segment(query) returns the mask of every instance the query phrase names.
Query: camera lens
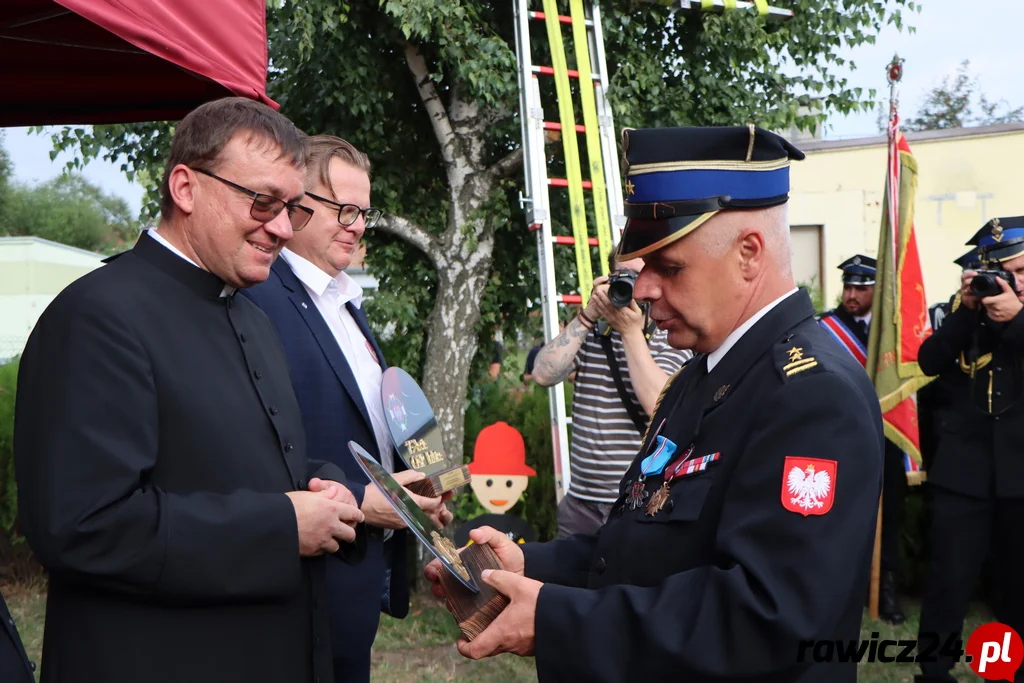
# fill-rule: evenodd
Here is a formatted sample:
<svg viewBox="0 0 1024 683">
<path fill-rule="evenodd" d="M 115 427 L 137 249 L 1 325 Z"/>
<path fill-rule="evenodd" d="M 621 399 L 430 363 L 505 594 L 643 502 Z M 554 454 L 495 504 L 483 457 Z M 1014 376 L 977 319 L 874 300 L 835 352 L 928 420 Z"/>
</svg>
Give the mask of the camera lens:
<svg viewBox="0 0 1024 683">
<path fill-rule="evenodd" d="M 972 278 L 970 286 L 971 293 L 977 297 L 983 298 L 1000 294 L 1003 291 L 997 282 L 994 275 L 987 273 L 979 273 Z"/>
<path fill-rule="evenodd" d="M 621 308 L 628 307 L 634 298 L 633 292 L 636 279 L 636 274 L 631 271 L 614 273 L 609 279 L 609 287 L 608 294 L 610 302 L 617 308 Z"/>
</svg>

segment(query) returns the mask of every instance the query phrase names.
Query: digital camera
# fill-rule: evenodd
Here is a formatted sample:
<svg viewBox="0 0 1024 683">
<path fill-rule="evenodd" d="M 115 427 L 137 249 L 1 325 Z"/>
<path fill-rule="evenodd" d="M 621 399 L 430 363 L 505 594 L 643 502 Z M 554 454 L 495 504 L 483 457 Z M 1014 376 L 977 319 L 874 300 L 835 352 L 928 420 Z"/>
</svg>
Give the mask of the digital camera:
<svg viewBox="0 0 1024 683">
<path fill-rule="evenodd" d="M 609 285 L 608 294 L 609 299 L 615 308 L 619 308 L 628 307 L 634 298 L 634 286 L 636 282 L 638 273 L 627 269 L 613 272 L 609 277 L 608 282 Z"/>
<path fill-rule="evenodd" d="M 1005 270 L 999 269 L 979 269 L 971 280 L 970 289 L 971 293 L 979 298 L 983 298 L 997 295 L 1003 292 L 996 278 L 1004 280 L 1016 294 L 1017 290 L 1014 276 Z"/>
</svg>

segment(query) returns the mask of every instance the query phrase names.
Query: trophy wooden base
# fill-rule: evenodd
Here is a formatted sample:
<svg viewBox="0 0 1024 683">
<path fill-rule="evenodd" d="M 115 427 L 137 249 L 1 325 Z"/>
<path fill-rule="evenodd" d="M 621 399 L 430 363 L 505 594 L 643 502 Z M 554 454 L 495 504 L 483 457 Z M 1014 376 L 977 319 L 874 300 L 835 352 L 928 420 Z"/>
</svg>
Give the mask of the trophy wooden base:
<svg viewBox="0 0 1024 683">
<path fill-rule="evenodd" d="M 471 544 L 459 553 L 459 558 L 471 575 L 480 589 L 480 593 L 474 593 L 470 590 L 446 569 L 439 572 L 439 580 L 450 610 L 455 617 L 463 636 L 470 642 L 480 634 L 501 612 L 510 602 L 509 598 L 483 582 L 479 575 L 486 569 L 502 569 L 501 563 L 488 545 Z"/>
<path fill-rule="evenodd" d="M 439 497 L 447 492 L 469 483 L 471 477 L 467 464 L 462 466 L 430 475 L 424 479 L 408 484 L 405 488 L 418 495 L 434 498 Z"/>
</svg>

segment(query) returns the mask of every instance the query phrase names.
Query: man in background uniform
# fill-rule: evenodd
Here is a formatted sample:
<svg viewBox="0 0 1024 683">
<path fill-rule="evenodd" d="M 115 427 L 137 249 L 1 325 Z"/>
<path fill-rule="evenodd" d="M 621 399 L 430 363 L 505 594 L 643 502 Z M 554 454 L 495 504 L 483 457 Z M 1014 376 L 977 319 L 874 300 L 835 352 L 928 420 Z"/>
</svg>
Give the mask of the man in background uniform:
<svg viewBox="0 0 1024 683">
<path fill-rule="evenodd" d="M 893 624 L 903 623 L 906 618 L 898 599 L 897 587 L 900 562 L 900 532 L 907 487 L 904 451 L 887 438 L 885 446 L 882 511 L 879 612 L 881 618 Z M 867 363 L 867 347 L 876 277 L 876 259 L 858 253 L 837 266 L 843 273 L 843 289 L 842 304 L 821 317 L 820 324 L 865 368 Z"/>
<path fill-rule="evenodd" d="M 939 426 L 935 418 L 936 414 L 952 405 L 951 392 L 953 391 L 948 376 L 940 376 L 917 391 L 917 401 L 920 440 L 923 469 L 930 472 L 940 435 L 937 430 Z M 932 331 L 939 329 L 958 297 L 954 295 L 946 302 L 941 302 L 929 307 L 928 312 Z M 975 270 L 980 267 L 980 263 L 977 248 L 973 249 L 953 261 L 964 270 Z"/>
<path fill-rule="evenodd" d="M 968 269 L 961 274 L 961 288 L 941 326 L 921 345 L 918 361 L 922 371 L 946 384 L 949 404 L 935 411 L 938 444 L 928 478 L 932 514 L 929 582 L 922 605 L 918 652 L 935 645 L 936 661 L 923 661 L 917 683 L 945 683 L 957 680 L 949 673 L 956 661 L 942 645 L 961 635 L 964 618 L 987 556 L 993 552 L 996 596 L 993 605 L 997 620 L 1024 634 L 1024 546 L 1017 539 L 1024 521 L 1024 379 L 1024 225 L 1023 216 L 990 220 L 968 243 L 977 245 L 983 271 Z M 998 294 L 979 296 L 977 289 L 984 277 Z"/>
<path fill-rule="evenodd" d="M 729 680 L 848 683 L 856 680 L 856 662 L 815 663 L 800 643 L 820 639 L 846 642 L 859 639 L 882 477 L 882 424 L 878 400 L 864 370 L 817 325 L 809 296 L 793 284 L 787 211 L 790 159 L 803 159 L 803 153 L 772 132 L 746 127 L 626 130 L 623 141 L 627 172 L 626 224 L 619 259 L 645 259 L 634 291 L 674 346 L 699 353 L 673 377 L 659 397 L 640 450 L 627 471 L 609 520 L 597 533 L 519 547 L 494 530 L 476 529 L 473 541 L 491 544 L 505 568 L 482 579 L 510 597 L 511 603 L 474 641 L 457 644 L 464 656 L 477 658 L 501 652 L 534 655 L 540 680 L 601 682 Z M 439 562 L 427 567 L 427 579 L 436 579 Z"/>
</svg>

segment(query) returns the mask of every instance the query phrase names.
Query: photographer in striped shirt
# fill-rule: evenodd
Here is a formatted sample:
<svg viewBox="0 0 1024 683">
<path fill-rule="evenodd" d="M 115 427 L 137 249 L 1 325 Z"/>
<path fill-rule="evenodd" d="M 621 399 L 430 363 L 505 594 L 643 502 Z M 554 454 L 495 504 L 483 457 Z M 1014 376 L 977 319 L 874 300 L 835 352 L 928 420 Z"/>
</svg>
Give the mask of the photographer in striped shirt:
<svg viewBox="0 0 1024 683">
<path fill-rule="evenodd" d="M 632 284 L 644 265 L 642 258 L 618 263 L 612 253 L 609 258 L 611 276 L 597 278 L 588 305 L 560 333 L 540 350 L 535 359 L 532 377 L 541 386 L 550 386 L 563 381 L 575 371 L 575 387 L 572 411 L 572 440 L 570 452 L 570 488 L 557 509 L 559 538 L 578 533 L 593 534 L 605 521 L 618 496 L 621 479 L 635 456 L 654 405 L 666 382 L 693 353 L 669 347 L 666 333 L 658 329 L 632 297 Z"/>
</svg>

